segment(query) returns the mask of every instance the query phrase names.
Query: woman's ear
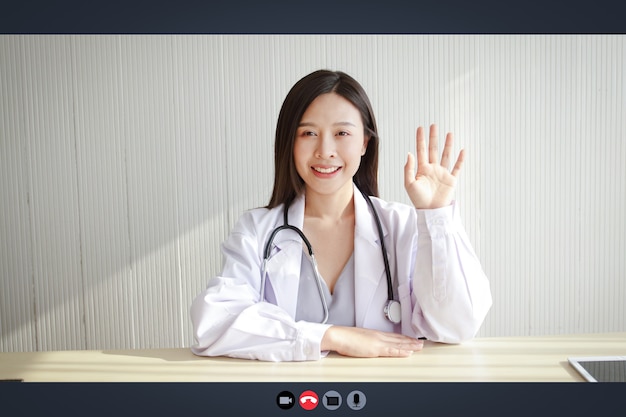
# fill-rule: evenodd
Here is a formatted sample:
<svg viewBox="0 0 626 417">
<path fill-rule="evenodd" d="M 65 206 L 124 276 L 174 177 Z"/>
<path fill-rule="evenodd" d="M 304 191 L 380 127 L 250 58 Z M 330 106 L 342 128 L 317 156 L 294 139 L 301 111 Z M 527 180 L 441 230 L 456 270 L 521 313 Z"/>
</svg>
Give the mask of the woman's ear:
<svg viewBox="0 0 626 417">
<path fill-rule="evenodd" d="M 364 141 L 362 150 L 362 154 L 360 155 L 364 156 L 366 152 L 367 147 L 370 137 L 371 136 L 367 135 L 365 136 L 364 137 Z"/>
</svg>

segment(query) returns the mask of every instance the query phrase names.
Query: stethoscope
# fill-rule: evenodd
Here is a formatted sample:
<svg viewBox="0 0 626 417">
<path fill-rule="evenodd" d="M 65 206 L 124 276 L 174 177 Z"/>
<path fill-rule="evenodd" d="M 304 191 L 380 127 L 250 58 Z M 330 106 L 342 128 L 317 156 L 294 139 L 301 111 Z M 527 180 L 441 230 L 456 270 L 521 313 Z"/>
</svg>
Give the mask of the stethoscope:
<svg viewBox="0 0 626 417">
<path fill-rule="evenodd" d="M 264 250 L 261 274 L 261 291 L 260 289 L 261 300 L 264 300 L 267 263 L 270 257 L 273 241 L 276 235 L 283 230 L 292 230 L 298 234 L 306 246 L 309 255 L 309 259 L 313 268 L 318 291 L 320 298 L 324 314 L 323 320 L 320 323 L 326 323 L 329 315 L 329 310 L 322 286 L 322 281 L 310 242 L 299 228 L 288 224 L 288 206 L 285 206 L 284 213 L 284 221 L 283 225 L 276 227 L 271 233 L 266 243 Z M 380 219 L 370 198 L 365 193 L 361 191 L 371 210 L 374 216 L 377 227 L 385 269 L 387 284 L 388 299 L 383 310 L 385 316 L 391 323 L 398 324 L 401 320 L 401 309 L 400 302 L 394 299 L 392 287 L 392 280 L 387 253 L 383 237 L 383 231 Z"/>
</svg>

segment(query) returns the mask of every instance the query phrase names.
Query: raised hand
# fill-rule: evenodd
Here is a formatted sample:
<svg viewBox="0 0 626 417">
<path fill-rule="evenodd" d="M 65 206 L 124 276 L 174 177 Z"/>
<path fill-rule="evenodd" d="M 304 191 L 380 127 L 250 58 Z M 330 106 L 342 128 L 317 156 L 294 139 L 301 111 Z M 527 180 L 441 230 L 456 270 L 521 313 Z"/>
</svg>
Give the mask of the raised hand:
<svg viewBox="0 0 626 417">
<path fill-rule="evenodd" d="M 404 177 L 405 188 L 416 209 L 431 209 L 443 207 L 449 205 L 452 201 L 457 179 L 465 157 L 465 151 L 461 150 L 452 170 L 448 170 L 453 144 L 453 133 L 447 133 L 440 163 L 438 160 L 438 129 L 434 123 L 430 128 L 428 150 L 426 146 L 423 129 L 421 125 L 417 130 L 416 137 L 417 159 L 417 173 L 415 169 L 415 158 L 412 153 L 408 154 L 407 161 L 404 168 Z"/>
</svg>

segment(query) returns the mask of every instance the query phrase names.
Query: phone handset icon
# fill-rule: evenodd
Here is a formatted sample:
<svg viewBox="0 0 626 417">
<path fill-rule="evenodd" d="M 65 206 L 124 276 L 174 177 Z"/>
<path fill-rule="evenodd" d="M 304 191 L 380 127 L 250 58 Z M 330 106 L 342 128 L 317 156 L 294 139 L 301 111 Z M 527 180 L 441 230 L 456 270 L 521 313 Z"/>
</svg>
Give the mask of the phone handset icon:
<svg viewBox="0 0 626 417">
<path fill-rule="evenodd" d="M 317 407 L 319 401 L 319 397 L 314 391 L 308 390 L 302 393 L 299 398 L 299 402 L 301 407 L 306 410 L 312 410 Z"/>
</svg>

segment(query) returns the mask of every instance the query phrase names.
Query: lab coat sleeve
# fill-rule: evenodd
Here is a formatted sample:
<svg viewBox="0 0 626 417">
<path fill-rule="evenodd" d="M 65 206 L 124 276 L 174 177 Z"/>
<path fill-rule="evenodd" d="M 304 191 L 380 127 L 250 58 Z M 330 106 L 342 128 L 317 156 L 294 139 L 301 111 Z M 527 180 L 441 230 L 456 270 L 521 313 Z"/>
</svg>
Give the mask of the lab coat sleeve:
<svg viewBox="0 0 626 417">
<path fill-rule="evenodd" d="M 222 246 L 224 266 L 221 274 L 210 280 L 208 287 L 194 299 L 190 311 L 194 332 L 195 343 L 191 349 L 194 354 L 205 356 L 223 356 L 270 361 L 299 361 L 320 359 L 326 352 L 320 352 L 320 344 L 324 333 L 329 325 L 301 321 L 297 322 L 284 310 L 277 306 L 268 302 L 259 302 L 260 280 L 260 256 L 257 238 L 252 230 L 247 230 L 246 225 L 253 222 L 240 219 L 232 233 Z"/>
<path fill-rule="evenodd" d="M 474 251 L 461 223 L 456 202 L 449 206 L 432 210 L 417 210 L 418 235 L 412 294 L 414 306 L 412 321 L 418 333 L 422 334 L 429 340 L 446 343 L 459 343 L 475 336 L 492 304 L 489 282 Z"/>
</svg>

